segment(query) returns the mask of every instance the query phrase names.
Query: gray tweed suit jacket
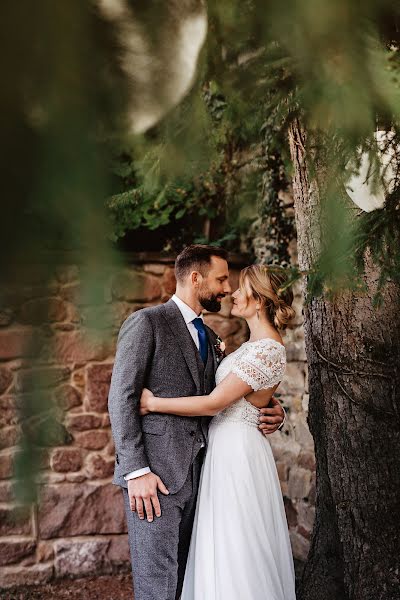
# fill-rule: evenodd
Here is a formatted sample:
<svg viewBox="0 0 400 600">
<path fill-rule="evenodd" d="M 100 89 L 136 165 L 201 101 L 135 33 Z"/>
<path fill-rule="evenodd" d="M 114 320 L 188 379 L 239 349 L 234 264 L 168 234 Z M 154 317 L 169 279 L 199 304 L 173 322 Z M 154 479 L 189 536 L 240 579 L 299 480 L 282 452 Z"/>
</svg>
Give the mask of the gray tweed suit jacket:
<svg viewBox="0 0 400 600">
<path fill-rule="evenodd" d="M 187 417 L 159 414 L 149 414 L 141 418 L 138 409 L 142 389 L 147 386 L 158 397 L 175 397 L 199 395 L 210 393 L 215 385 L 215 373 L 218 363 L 215 347 L 218 336 L 207 326 L 211 362 L 207 369 L 203 369 L 201 359 L 182 315 L 174 301 L 169 300 L 166 304 L 142 309 L 129 316 L 123 324 L 119 334 L 109 396 L 109 411 L 116 452 L 114 483 L 123 487 L 128 487 L 123 475 L 149 465 L 153 472 L 159 475 L 171 493 L 176 493 L 186 480 L 194 454 L 194 445 L 199 442 L 195 431 L 201 431 L 206 438 L 209 418 Z"/>
</svg>

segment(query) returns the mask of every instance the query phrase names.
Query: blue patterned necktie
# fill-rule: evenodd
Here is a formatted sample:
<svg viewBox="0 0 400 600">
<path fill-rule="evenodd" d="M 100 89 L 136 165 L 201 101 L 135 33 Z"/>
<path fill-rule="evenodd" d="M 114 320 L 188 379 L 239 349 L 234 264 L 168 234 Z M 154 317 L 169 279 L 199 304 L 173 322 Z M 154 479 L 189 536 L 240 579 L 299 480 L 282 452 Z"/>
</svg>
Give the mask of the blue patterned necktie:
<svg viewBox="0 0 400 600">
<path fill-rule="evenodd" d="M 200 354 L 204 364 L 205 364 L 207 360 L 208 350 L 208 342 L 207 335 L 204 323 L 201 318 L 195 318 L 192 322 L 197 330 L 199 339 L 199 348 Z"/>
</svg>

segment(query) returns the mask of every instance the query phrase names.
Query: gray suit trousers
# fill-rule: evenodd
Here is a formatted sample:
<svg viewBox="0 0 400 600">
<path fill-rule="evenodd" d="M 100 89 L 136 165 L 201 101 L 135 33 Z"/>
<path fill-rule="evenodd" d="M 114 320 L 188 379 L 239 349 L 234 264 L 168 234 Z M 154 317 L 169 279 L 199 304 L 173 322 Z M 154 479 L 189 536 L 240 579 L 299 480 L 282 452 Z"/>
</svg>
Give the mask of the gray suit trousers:
<svg viewBox="0 0 400 600">
<path fill-rule="evenodd" d="M 129 500 L 127 490 L 123 488 L 124 502 L 127 519 L 133 579 L 134 595 L 135 600 L 177 600 L 181 594 L 195 511 L 201 468 L 204 453 L 201 449 L 192 464 L 187 478 L 183 486 L 177 493 L 166 496 L 159 492 L 159 497 L 162 514 L 160 518 L 155 517 L 153 522 L 149 523 L 146 519 L 140 520 L 136 512 L 130 511 Z"/>
</svg>

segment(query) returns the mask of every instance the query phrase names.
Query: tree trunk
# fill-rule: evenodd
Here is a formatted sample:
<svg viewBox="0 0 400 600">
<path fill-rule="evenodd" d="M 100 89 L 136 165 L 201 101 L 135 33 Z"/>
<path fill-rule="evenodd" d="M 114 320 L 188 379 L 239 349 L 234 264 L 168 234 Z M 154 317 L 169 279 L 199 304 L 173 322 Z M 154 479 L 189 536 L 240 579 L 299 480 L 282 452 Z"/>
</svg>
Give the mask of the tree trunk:
<svg viewBox="0 0 400 600">
<path fill-rule="evenodd" d="M 306 346 L 310 377 L 309 426 L 315 442 L 317 473 L 316 517 L 310 551 L 301 582 L 300 600 L 400 600 L 400 442 L 399 419 L 400 372 L 400 289 L 389 281 L 384 290 L 382 307 L 373 309 L 372 302 L 379 274 L 366 256 L 364 277 L 369 294 L 343 292 L 333 301 L 315 297 L 305 306 L 305 324 Z M 295 171 L 293 184 L 294 192 L 300 268 L 306 270 L 312 265 L 319 249 L 319 193 L 317 183 L 310 180 L 305 161 L 307 135 L 296 121 L 288 134 Z"/>
</svg>

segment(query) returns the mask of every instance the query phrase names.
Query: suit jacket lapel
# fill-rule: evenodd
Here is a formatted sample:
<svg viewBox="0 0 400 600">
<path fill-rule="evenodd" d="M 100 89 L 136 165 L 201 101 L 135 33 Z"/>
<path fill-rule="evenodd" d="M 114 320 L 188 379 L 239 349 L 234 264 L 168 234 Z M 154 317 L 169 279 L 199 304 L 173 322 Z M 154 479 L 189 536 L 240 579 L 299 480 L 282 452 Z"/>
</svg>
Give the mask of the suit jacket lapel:
<svg viewBox="0 0 400 600">
<path fill-rule="evenodd" d="M 176 339 L 182 353 L 184 359 L 189 369 L 199 393 L 201 389 L 200 376 L 196 353 L 198 354 L 198 351 L 188 329 L 184 319 L 179 309 L 173 300 L 170 300 L 163 306 L 164 310 L 164 316 L 173 334 Z"/>
</svg>

